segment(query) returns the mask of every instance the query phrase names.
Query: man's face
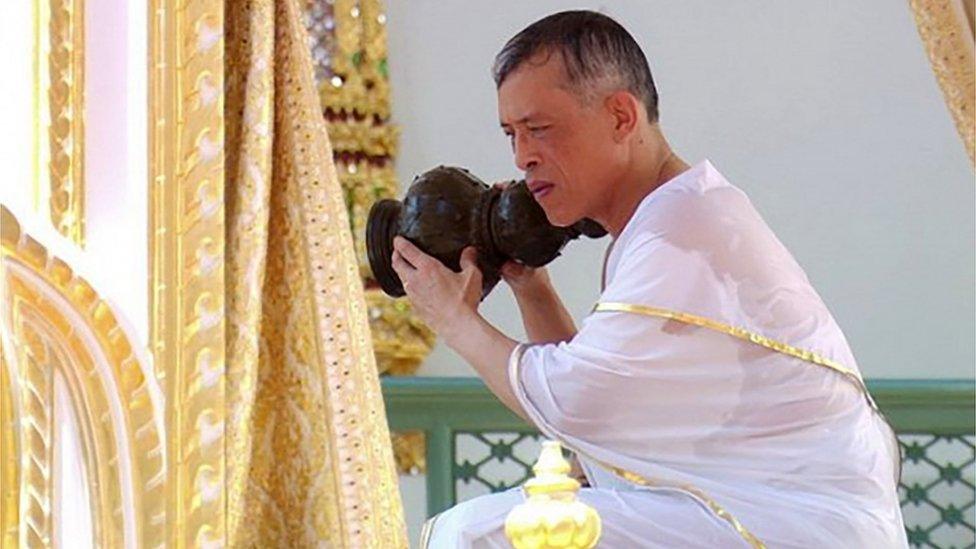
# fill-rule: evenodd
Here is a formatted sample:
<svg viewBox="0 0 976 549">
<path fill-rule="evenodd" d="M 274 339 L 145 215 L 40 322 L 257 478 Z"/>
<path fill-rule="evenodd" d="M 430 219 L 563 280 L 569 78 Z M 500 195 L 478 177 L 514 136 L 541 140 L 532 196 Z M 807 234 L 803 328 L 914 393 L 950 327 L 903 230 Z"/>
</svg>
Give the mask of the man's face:
<svg viewBox="0 0 976 549">
<path fill-rule="evenodd" d="M 613 168 L 620 148 L 613 138 L 613 119 L 598 97 L 589 105 L 582 102 L 580 97 L 567 89 L 567 79 L 561 55 L 555 55 L 539 56 L 521 65 L 506 78 L 498 90 L 498 107 L 501 126 L 511 140 L 516 166 L 525 172 L 525 178 L 536 200 L 542 207 L 551 223 L 558 226 L 568 226 L 584 217 L 597 217 L 607 202 L 607 183 L 613 180 Z"/>
</svg>

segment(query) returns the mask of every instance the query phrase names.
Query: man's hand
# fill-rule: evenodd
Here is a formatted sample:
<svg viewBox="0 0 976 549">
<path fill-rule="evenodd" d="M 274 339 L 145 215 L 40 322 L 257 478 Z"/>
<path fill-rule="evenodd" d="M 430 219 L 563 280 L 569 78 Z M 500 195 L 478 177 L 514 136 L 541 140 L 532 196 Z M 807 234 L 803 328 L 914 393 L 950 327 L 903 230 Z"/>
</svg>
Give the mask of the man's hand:
<svg viewBox="0 0 976 549">
<path fill-rule="evenodd" d="M 546 287 L 550 281 L 545 267 L 534 268 L 512 261 L 508 261 L 502 266 L 501 273 L 502 277 L 516 295 L 526 292 L 537 291 Z"/>
<path fill-rule="evenodd" d="M 538 291 L 544 291 L 549 284 L 549 280 L 547 272 L 544 267 L 538 268 L 532 268 L 514 261 L 508 261 L 502 266 L 501 275 L 503 279 L 517 296 L 526 292 L 530 293 Z M 494 183 L 493 186 L 503 190 L 510 186 L 515 181 L 503 181 Z"/>
<path fill-rule="evenodd" d="M 451 329 L 463 324 L 462 320 L 468 315 L 476 314 L 482 291 L 482 275 L 476 265 L 477 251 L 470 247 L 464 250 L 460 258 L 461 273 L 455 273 L 402 237 L 398 236 L 394 240 L 394 252 L 392 258 L 392 266 L 399 276 L 416 313 L 437 333 L 449 338 Z"/>
<path fill-rule="evenodd" d="M 496 396 L 515 413 L 528 420 L 508 380 L 507 363 L 517 343 L 493 327 L 477 312 L 482 290 L 482 275 L 476 264 L 476 251 L 472 248 L 465 249 L 460 258 L 461 273 L 455 273 L 399 235 L 394 240 L 392 263 L 417 314 L 455 351 L 474 368 Z"/>
</svg>

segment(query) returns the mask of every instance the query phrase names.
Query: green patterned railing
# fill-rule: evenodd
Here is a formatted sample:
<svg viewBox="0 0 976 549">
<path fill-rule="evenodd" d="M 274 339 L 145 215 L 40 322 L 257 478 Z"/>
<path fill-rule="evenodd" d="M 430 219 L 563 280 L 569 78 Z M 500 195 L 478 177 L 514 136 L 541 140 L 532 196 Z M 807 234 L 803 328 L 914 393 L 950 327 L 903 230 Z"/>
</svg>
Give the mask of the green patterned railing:
<svg viewBox="0 0 976 549">
<path fill-rule="evenodd" d="M 976 435 L 976 383 L 972 380 L 876 380 L 867 382 L 872 394 L 897 431 L 903 455 L 903 469 L 900 490 L 903 511 L 910 542 L 913 547 L 956 548 L 976 548 Z M 505 408 L 476 378 L 383 378 L 383 390 L 391 429 L 398 431 L 421 430 L 426 433 L 427 467 L 427 515 L 432 515 L 474 495 L 504 490 L 524 482 L 538 453 L 539 444 L 537 431 Z"/>
</svg>

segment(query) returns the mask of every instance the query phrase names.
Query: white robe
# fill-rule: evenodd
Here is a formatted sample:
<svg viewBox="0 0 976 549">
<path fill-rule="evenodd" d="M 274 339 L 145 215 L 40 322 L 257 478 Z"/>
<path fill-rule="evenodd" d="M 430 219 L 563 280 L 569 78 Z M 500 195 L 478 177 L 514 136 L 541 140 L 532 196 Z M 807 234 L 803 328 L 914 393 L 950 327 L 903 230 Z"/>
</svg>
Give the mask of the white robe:
<svg viewBox="0 0 976 549">
<path fill-rule="evenodd" d="M 579 497 L 599 511 L 605 528 L 599 548 L 758 547 L 907 547 L 897 492 L 898 450 L 894 435 L 864 389 L 855 360 L 841 330 L 797 263 L 764 223 L 747 198 L 706 160 L 658 188 L 643 200 L 609 252 L 600 302 L 569 343 L 519 346 L 510 358 L 509 379 L 521 404 L 540 431 L 578 453 L 591 484 Z M 430 548 L 510 547 L 502 531 L 506 514 L 524 498 L 520 489 L 465 501 L 430 521 Z"/>
</svg>

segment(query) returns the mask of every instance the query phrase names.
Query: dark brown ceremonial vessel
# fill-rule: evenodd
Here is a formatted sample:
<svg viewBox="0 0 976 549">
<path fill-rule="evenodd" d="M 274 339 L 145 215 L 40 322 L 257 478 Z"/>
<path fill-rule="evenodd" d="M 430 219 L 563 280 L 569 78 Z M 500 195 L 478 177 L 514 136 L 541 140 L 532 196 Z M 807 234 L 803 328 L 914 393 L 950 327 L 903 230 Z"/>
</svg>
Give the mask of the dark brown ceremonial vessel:
<svg viewBox="0 0 976 549">
<path fill-rule="evenodd" d="M 556 227 L 549 223 L 543 210 L 535 200 L 524 181 L 514 182 L 504 188 L 488 185 L 462 168 L 440 166 L 415 178 L 402 202 L 388 199 L 377 201 L 370 210 L 366 231 L 366 241 L 368 256 L 373 273 L 385 293 L 394 297 L 406 295 L 401 281 L 392 267 L 393 238 L 397 235 L 403 236 L 455 272 L 460 272 L 460 257 L 464 247 L 473 246 L 478 250 L 478 264 L 483 276 L 483 299 L 500 280 L 500 270 L 506 261 L 512 260 L 531 267 L 541 267 L 555 259 L 566 244 L 582 234 L 592 238 L 602 237 L 607 233 L 600 225 L 590 219 L 584 219 L 568 227 Z"/>
</svg>

